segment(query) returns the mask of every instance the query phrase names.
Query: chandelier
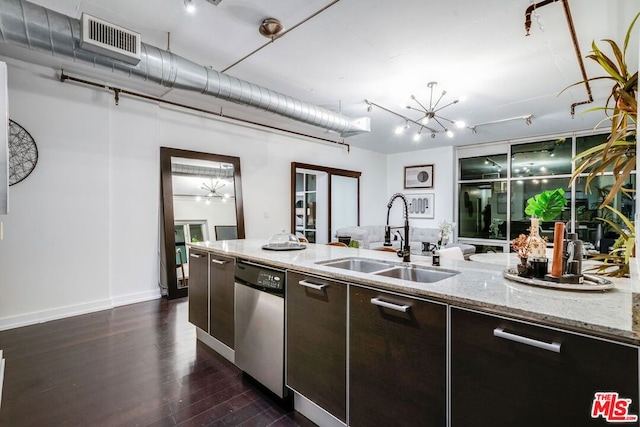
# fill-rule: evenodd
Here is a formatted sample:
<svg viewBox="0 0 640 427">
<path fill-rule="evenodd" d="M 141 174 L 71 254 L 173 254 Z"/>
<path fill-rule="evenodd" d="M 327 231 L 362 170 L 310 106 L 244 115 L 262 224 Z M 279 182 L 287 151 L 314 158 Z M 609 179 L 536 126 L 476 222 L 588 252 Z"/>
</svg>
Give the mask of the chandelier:
<svg viewBox="0 0 640 427">
<path fill-rule="evenodd" d="M 434 99 L 434 89 L 438 83 L 436 82 L 430 82 L 426 85 L 429 89 L 429 103 L 426 105 L 420 101 L 412 94 L 410 97 L 415 104 L 406 106 L 406 109 L 419 112 L 421 116 L 416 118 L 412 118 L 405 116 L 367 99 L 364 100 L 367 105 L 367 111 L 371 112 L 374 107 L 381 109 L 398 117 L 403 120 L 402 124 L 395 129 L 395 134 L 403 134 L 413 125 L 417 127 L 417 131 L 413 137 L 414 141 L 419 141 L 423 132 L 430 133 L 431 137 L 435 138 L 437 134 L 442 133 L 446 134 L 450 138 L 454 137 L 454 133 L 451 128 L 466 128 L 470 130 L 472 134 L 476 134 L 479 127 L 483 126 L 499 124 L 516 120 L 524 120 L 527 126 L 532 124 L 533 114 L 524 115 L 489 121 L 468 126 L 463 120 L 453 120 L 443 116 L 440 112 L 444 109 L 461 101 L 460 99 L 456 99 L 448 103 L 442 105 L 440 104 L 447 92 L 443 90 L 440 94 L 436 94 Z"/>
<path fill-rule="evenodd" d="M 417 120 L 426 127 L 427 124 L 435 122 L 439 127 L 447 136 L 452 137 L 454 136 L 453 132 L 449 129 L 449 125 L 453 125 L 458 128 L 464 128 L 466 125 L 464 121 L 458 120 L 451 120 L 437 113 L 445 108 L 460 102 L 456 99 L 444 105 L 439 106 L 443 98 L 447 93 L 444 89 L 434 102 L 434 87 L 437 86 L 437 82 L 429 82 L 427 85 L 429 89 L 429 102 L 428 107 L 421 103 L 412 93 L 411 98 L 418 106 L 418 108 L 410 105 L 406 107 L 407 109 L 420 112 L 423 116 Z M 446 122 L 446 126 L 442 122 Z"/>
<path fill-rule="evenodd" d="M 226 183 L 216 180 L 211 179 L 210 184 L 204 183 L 202 184 L 201 189 L 207 192 L 205 196 L 200 196 L 196 197 L 197 202 L 204 199 L 205 203 L 209 204 L 213 199 L 221 199 L 222 202 L 227 202 L 227 200 L 231 198 L 231 194 L 227 193 L 222 194 L 218 191 L 227 186 Z"/>
<path fill-rule="evenodd" d="M 441 93 L 434 96 L 434 89 L 437 85 L 437 82 L 430 82 L 426 84 L 429 89 L 429 100 L 428 105 L 422 102 L 412 93 L 411 98 L 415 105 L 409 105 L 405 107 L 409 110 L 420 112 L 422 116 L 415 118 L 411 118 L 395 112 L 371 101 L 365 99 L 365 102 L 368 106 L 368 111 L 371 111 L 374 106 L 395 115 L 403 119 L 404 123 L 395 130 L 395 134 L 402 134 L 413 124 L 417 126 L 418 130 L 414 137 L 415 142 L 419 140 L 423 132 L 429 132 L 432 138 L 436 138 L 436 134 L 443 133 L 450 137 L 454 137 L 453 127 L 460 128 L 466 127 L 465 122 L 460 120 L 453 120 L 443 116 L 440 112 L 444 109 L 461 101 L 457 99 L 443 105 L 442 106 L 441 102 L 447 93 L 444 89 Z"/>
</svg>

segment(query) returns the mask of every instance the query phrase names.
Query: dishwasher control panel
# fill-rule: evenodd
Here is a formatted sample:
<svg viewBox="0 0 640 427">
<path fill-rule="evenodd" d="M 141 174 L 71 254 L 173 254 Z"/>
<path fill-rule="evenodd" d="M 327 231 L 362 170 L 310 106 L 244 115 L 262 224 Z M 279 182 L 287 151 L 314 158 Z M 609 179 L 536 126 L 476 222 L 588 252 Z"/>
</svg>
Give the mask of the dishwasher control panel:
<svg viewBox="0 0 640 427">
<path fill-rule="evenodd" d="M 272 268 L 244 260 L 237 260 L 235 272 L 235 281 L 240 284 L 256 288 L 270 293 L 283 295 L 285 287 L 285 271 Z"/>
<path fill-rule="evenodd" d="M 267 288 L 274 289 L 282 289 L 284 284 L 281 276 L 277 274 L 273 274 L 272 272 L 261 270 L 258 274 L 257 281 L 257 285 Z"/>
</svg>

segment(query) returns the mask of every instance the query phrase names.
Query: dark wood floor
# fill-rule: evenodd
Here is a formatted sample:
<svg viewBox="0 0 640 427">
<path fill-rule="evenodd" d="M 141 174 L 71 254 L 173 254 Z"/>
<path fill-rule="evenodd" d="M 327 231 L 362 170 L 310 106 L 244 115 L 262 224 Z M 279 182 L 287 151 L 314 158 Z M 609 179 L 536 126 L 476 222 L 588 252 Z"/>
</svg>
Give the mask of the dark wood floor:
<svg viewBox="0 0 640 427">
<path fill-rule="evenodd" d="M 237 368 L 195 338 L 195 329 L 187 320 L 187 299 L 169 301 L 162 299 L 16 329 L 0 332 L 0 349 L 4 350 L 6 362 L 3 396 L 0 412 L 0 426 L 139 426 L 146 425 L 169 426 L 313 426 L 310 421 L 293 411 L 284 408 L 249 382 Z"/>
</svg>

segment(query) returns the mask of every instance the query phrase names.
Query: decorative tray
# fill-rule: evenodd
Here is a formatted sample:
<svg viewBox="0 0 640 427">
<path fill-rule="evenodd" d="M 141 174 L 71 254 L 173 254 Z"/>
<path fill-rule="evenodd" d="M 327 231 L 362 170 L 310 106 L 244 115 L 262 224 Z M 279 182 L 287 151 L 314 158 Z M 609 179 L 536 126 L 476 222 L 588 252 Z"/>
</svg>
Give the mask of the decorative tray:
<svg viewBox="0 0 640 427">
<path fill-rule="evenodd" d="M 579 291 L 601 291 L 614 288 L 614 284 L 609 280 L 592 275 L 583 274 L 584 282 L 581 284 L 573 284 L 553 282 L 543 280 L 534 278 L 528 278 L 519 276 L 516 269 L 506 269 L 503 273 L 504 277 L 508 279 L 519 283 L 546 288 Z"/>
<path fill-rule="evenodd" d="M 282 251 L 301 250 L 306 248 L 306 245 L 301 243 L 291 242 L 286 242 L 282 243 L 272 243 L 263 245 L 261 249 L 277 251 Z"/>
</svg>

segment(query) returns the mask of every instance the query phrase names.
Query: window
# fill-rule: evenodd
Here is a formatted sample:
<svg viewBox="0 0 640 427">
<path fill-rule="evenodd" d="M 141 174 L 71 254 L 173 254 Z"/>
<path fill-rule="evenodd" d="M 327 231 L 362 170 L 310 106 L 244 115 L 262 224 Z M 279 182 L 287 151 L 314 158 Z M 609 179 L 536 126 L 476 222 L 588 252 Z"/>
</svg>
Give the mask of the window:
<svg viewBox="0 0 640 427">
<path fill-rule="evenodd" d="M 610 171 L 593 179 L 589 189 L 585 188 L 585 177 L 579 177 L 571 188 L 569 184 L 573 169 L 572 161 L 573 155 L 603 143 L 607 135 L 591 135 L 587 136 L 571 136 L 534 142 L 510 144 L 494 144 L 488 147 L 458 147 L 459 162 L 458 200 L 458 238 L 478 246 L 497 247 L 502 240 L 503 247 L 507 247 L 509 241 L 522 233 L 527 234 L 531 219 L 523 212 L 529 198 L 546 190 L 563 188 L 568 202 L 567 207 L 557 220 L 568 223 L 568 231 L 576 232 L 587 248 L 603 237 L 616 238 L 613 228 L 597 218 L 604 218 L 622 226 L 624 222 L 608 209 L 599 206 L 611 189 L 613 177 Z M 617 194 L 611 205 L 631 220 L 635 217 L 635 193 L 625 194 Z M 542 235 L 553 241 L 553 224 L 542 223 Z M 630 190 L 636 189 L 636 176 L 634 172 L 624 187 Z"/>
<path fill-rule="evenodd" d="M 536 176 L 571 175 L 572 171 L 571 158 L 572 160 L 572 139 L 562 138 L 558 139 L 531 143 L 513 145 L 511 148 L 511 177 L 516 178 L 520 178 Z"/>
<path fill-rule="evenodd" d="M 501 154 L 499 155 L 491 155 L 462 159 L 460 159 L 460 180 L 471 180 L 506 178 L 507 176 L 507 154 Z"/>
<path fill-rule="evenodd" d="M 524 213 L 527 204 L 527 200 L 535 195 L 547 190 L 551 190 L 562 187 L 565 191 L 565 197 L 570 198 L 571 192 L 569 185 L 569 177 L 562 178 L 540 177 L 542 178 L 524 179 L 518 178 L 512 181 L 511 192 L 511 203 L 510 240 L 516 237 L 520 234 L 528 234 L 528 229 L 530 226 L 530 217 Z M 542 230 L 541 237 L 548 237 L 549 241 L 553 241 L 553 224 L 541 223 Z M 565 209 L 557 219 L 557 221 L 567 222 L 571 220 L 571 209 Z"/>
<path fill-rule="evenodd" d="M 500 182 L 484 182 L 459 184 L 459 206 L 458 219 L 459 237 L 494 239 L 504 240 L 506 236 L 507 206 L 507 184 L 505 180 Z"/>
</svg>

